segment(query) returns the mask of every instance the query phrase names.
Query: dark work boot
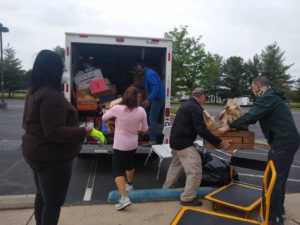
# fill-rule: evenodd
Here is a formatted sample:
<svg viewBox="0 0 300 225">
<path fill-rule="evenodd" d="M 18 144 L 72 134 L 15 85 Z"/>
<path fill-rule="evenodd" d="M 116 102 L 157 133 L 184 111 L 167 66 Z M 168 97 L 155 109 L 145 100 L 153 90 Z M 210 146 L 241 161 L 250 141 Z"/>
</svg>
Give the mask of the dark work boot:
<svg viewBox="0 0 300 225">
<path fill-rule="evenodd" d="M 198 198 L 194 198 L 193 200 L 187 202 L 185 201 L 180 200 L 180 204 L 184 206 L 202 206 L 202 201 L 197 199 Z"/>
</svg>

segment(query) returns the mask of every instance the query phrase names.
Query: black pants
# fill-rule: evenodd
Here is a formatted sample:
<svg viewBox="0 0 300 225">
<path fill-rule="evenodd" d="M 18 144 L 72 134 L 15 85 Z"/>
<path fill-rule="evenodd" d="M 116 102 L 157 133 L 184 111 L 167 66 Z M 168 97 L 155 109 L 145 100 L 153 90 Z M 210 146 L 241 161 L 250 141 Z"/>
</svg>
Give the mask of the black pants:
<svg viewBox="0 0 300 225">
<path fill-rule="evenodd" d="M 73 159 L 51 162 L 41 162 L 33 161 L 26 159 L 27 162 L 33 171 L 34 175 L 34 179 L 36 186 L 35 213 L 36 225 L 57 225 L 60 214 L 61 207 L 64 203 L 66 196 L 68 187 L 70 182 L 72 171 L 72 165 Z"/>
<path fill-rule="evenodd" d="M 134 169 L 134 155 L 136 151 L 136 149 L 128 151 L 123 151 L 115 149 L 113 150 L 112 163 L 113 170 L 115 177 L 122 176 L 125 174 L 126 170 L 130 170 Z"/>
<path fill-rule="evenodd" d="M 294 142 L 296 143 L 286 144 L 274 147 L 271 148 L 268 155 L 268 160 L 273 160 L 276 171 L 277 176 L 273 191 L 271 196 L 270 211 L 270 221 L 274 222 L 278 221 L 283 223 L 282 213 L 284 215 L 284 203 L 285 199 L 286 183 L 289 173 L 289 171 L 293 161 L 295 153 L 296 153 L 300 145 L 300 142 Z"/>
</svg>

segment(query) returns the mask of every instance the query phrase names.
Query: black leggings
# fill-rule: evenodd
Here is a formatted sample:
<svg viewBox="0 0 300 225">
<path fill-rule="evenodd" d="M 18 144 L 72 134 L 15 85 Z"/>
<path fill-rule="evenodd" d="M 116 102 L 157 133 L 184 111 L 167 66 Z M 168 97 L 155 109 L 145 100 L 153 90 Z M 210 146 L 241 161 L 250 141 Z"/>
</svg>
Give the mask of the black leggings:
<svg viewBox="0 0 300 225">
<path fill-rule="evenodd" d="M 127 171 L 125 170 L 130 170 L 134 169 L 134 155 L 136 151 L 136 149 L 128 151 L 123 151 L 115 149 L 113 150 L 112 163 L 113 170 L 115 177 L 122 176 L 124 176 L 124 173 Z"/>
<path fill-rule="evenodd" d="M 57 225 L 59 219 L 61 207 L 64 203 L 66 196 L 68 187 L 70 182 L 72 171 L 72 165 L 73 159 L 66 160 L 53 162 L 41 162 L 33 161 L 26 159 L 27 162 L 30 166 L 33 171 L 34 175 L 34 179 L 36 186 L 35 209 L 35 213 L 36 225 Z"/>
</svg>

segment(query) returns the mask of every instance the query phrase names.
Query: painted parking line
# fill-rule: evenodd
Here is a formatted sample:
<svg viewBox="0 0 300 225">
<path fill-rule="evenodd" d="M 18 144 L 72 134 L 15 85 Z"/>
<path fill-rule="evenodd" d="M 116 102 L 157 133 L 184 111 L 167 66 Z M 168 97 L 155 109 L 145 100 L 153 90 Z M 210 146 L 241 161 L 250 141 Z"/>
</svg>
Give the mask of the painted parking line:
<svg viewBox="0 0 300 225">
<path fill-rule="evenodd" d="M 12 171 L 21 164 L 23 163 L 24 159 L 22 158 L 20 159 L 19 160 L 15 162 L 11 165 L 5 170 L 0 173 L 0 177 L 1 176 L 5 175 Z"/>
<path fill-rule="evenodd" d="M 88 179 L 86 188 L 84 196 L 83 201 L 90 201 L 91 199 L 91 198 L 93 191 L 94 183 L 96 174 L 97 164 L 97 159 L 93 159 L 91 165 Z"/>
<path fill-rule="evenodd" d="M 265 176 L 261 175 L 250 174 L 242 173 L 238 173 L 239 176 L 250 177 L 258 178 L 262 178 Z M 291 182 L 295 182 L 300 183 L 300 180 L 298 179 L 288 178 L 287 181 Z"/>
<path fill-rule="evenodd" d="M 267 154 L 265 153 L 261 153 L 246 151 L 239 151 L 236 155 L 242 154 L 249 155 L 258 155 L 267 156 Z M 215 149 L 215 151 L 223 154 L 229 156 L 230 156 L 232 155 L 228 153 L 223 151 L 224 150 Z M 212 153 L 212 155 L 218 158 L 229 162 L 230 160 L 231 159 L 226 159 L 217 155 Z M 291 167 L 296 169 L 300 169 L 300 166 L 293 164 L 292 163 Z M 299 161 L 295 160 L 294 161 L 294 162 L 299 163 Z"/>
<path fill-rule="evenodd" d="M 239 154 L 254 155 L 262 155 L 267 156 L 267 154 L 263 153 L 249 152 L 243 151 L 242 153 L 240 150 Z M 300 166 L 298 165 L 293 164 L 295 163 L 300 163 L 299 161 L 295 160 L 293 160 L 294 163 L 290 166 L 293 168 L 300 169 Z"/>
</svg>

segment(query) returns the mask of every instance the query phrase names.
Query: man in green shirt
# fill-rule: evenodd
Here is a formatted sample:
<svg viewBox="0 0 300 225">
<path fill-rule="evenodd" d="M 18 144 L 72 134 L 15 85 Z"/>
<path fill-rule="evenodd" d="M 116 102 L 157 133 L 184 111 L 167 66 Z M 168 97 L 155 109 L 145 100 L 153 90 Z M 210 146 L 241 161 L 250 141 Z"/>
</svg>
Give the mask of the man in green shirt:
<svg viewBox="0 0 300 225">
<path fill-rule="evenodd" d="M 291 112 L 283 98 L 283 94 L 270 88 L 269 87 L 269 80 L 264 76 L 257 76 L 252 83 L 252 91 L 257 98 L 253 106 L 249 111 L 239 118 L 231 123 L 220 128 L 219 131 L 223 133 L 233 128 L 237 128 L 243 125 L 253 124 L 259 121 L 263 133 L 271 148 L 268 154 L 268 160 L 273 160 L 277 175 L 275 185 L 271 197 L 269 225 L 280 225 L 284 224 L 285 215 L 284 206 L 286 183 L 291 165 L 295 154 L 300 146 L 300 136 L 295 125 Z"/>
</svg>

